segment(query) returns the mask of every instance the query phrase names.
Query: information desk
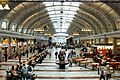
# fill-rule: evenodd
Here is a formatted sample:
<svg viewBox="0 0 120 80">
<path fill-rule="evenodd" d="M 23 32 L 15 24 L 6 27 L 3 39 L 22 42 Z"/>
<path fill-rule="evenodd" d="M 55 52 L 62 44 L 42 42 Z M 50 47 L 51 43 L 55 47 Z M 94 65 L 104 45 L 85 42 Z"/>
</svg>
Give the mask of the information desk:
<svg viewBox="0 0 120 80">
<path fill-rule="evenodd" d="M 69 64 L 68 63 L 67 61 L 57 61 L 56 64 L 59 65 L 59 69 L 65 69 L 65 65 Z"/>
</svg>

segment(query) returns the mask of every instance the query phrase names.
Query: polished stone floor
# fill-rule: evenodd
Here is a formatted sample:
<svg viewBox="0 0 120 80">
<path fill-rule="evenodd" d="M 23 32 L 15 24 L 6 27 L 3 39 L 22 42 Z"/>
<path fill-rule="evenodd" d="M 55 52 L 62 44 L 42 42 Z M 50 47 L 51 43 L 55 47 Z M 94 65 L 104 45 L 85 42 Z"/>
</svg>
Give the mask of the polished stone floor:
<svg viewBox="0 0 120 80">
<path fill-rule="evenodd" d="M 47 49 L 51 52 L 52 56 L 51 54 L 52 57 L 50 59 L 48 55 L 44 60 L 43 63 L 39 64 L 36 65 L 34 69 L 34 73 L 38 76 L 36 76 L 36 80 L 64 80 L 62 79 L 67 80 L 99 80 L 99 74 L 98 76 L 97 70 L 95 70 L 93 71 L 91 67 L 87 68 L 85 68 L 81 66 L 81 67 L 77 65 L 73 64 L 72 68 L 71 66 L 70 68 L 69 65 L 66 65 L 66 69 L 59 69 L 59 66 L 54 62 L 58 61 L 55 59 L 55 54 L 54 56 L 55 51 L 59 51 L 59 49 L 58 49 L 52 48 L 54 49 Z M 0 63 L 1 64 L 0 71 L 0 80 L 5 80 L 5 76 L 6 74 L 5 72 L 8 67 L 12 65 L 18 64 L 18 59 L 11 59 L 13 60 L 8 60 L 8 62 L 6 62 Z M 120 74 L 119 74 L 120 72 L 118 71 L 116 71 L 113 75 L 113 76 L 114 78 L 110 79 L 113 80 L 120 80 Z M 28 59 L 26 57 L 22 57 L 23 62 L 24 61 Z M 76 49 L 76 53 L 79 53 L 79 49 Z M 118 76 L 116 77 L 115 78 L 114 76 Z"/>
</svg>

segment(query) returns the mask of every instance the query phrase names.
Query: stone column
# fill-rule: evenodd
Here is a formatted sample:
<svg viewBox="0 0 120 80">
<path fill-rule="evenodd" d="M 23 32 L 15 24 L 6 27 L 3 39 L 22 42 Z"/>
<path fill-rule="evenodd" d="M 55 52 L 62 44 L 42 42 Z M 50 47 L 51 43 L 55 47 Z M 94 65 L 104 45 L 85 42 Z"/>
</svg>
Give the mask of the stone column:
<svg viewBox="0 0 120 80">
<path fill-rule="evenodd" d="M 94 44 L 96 44 L 96 39 L 94 39 Z"/>
<path fill-rule="evenodd" d="M 26 52 L 27 59 L 29 57 L 28 54 L 29 56 L 28 52 L 29 54 L 28 50 L 29 46 L 28 41 L 27 39 L 26 50 L 27 54 Z"/>
<path fill-rule="evenodd" d="M 11 38 L 9 36 L 8 41 L 8 45 L 9 43 L 7 52 L 8 58 L 12 56 L 11 49 Z"/>
<path fill-rule="evenodd" d="M 18 53 L 18 42 L 17 37 L 15 41 L 16 41 L 16 47 L 15 52 L 16 50 L 15 57 Z"/>
<path fill-rule="evenodd" d="M 0 37 L 0 64 L 2 61 L 2 53 L 1 55 L 2 49 L 2 37 Z"/>
<path fill-rule="evenodd" d="M 117 39 L 115 38 L 113 38 L 113 52 L 114 54 L 117 49 Z"/>
</svg>

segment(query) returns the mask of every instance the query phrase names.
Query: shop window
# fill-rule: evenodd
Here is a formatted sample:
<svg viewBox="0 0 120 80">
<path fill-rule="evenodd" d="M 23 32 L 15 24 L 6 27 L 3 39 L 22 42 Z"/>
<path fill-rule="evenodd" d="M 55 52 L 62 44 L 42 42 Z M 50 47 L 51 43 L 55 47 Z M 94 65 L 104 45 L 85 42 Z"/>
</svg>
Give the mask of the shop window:
<svg viewBox="0 0 120 80">
<path fill-rule="evenodd" d="M 3 21 L 2 26 L 1 28 L 4 29 L 8 28 L 7 27 L 7 22 L 5 21 Z"/>
</svg>

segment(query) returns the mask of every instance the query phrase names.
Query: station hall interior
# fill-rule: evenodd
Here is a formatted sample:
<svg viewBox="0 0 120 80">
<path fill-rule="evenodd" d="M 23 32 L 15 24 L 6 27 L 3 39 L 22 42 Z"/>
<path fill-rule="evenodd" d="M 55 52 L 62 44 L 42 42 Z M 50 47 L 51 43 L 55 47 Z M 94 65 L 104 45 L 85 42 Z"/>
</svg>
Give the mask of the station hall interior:
<svg viewBox="0 0 120 80">
<path fill-rule="evenodd" d="M 120 80 L 120 0 L 0 0 L 0 80 Z"/>
</svg>

